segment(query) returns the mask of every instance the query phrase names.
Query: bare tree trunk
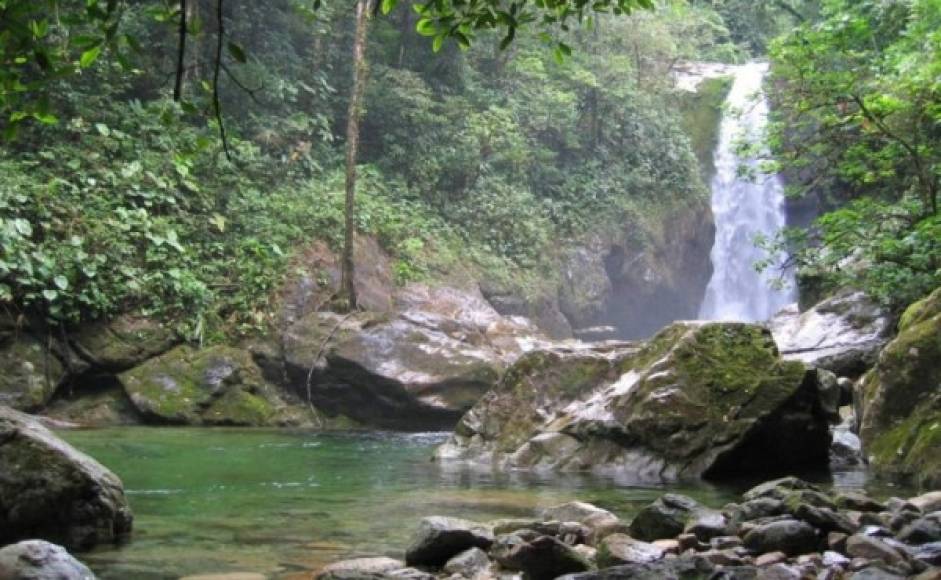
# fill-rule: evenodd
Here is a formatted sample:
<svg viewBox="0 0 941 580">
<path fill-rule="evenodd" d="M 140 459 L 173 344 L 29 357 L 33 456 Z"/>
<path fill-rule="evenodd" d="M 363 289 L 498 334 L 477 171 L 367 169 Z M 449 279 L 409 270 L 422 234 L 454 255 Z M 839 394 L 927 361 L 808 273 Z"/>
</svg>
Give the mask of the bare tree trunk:
<svg viewBox="0 0 941 580">
<path fill-rule="evenodd" d="M 356 22 L 353 52 L 353 85 L 349 103 L 346 137 L 345 235 L 342 262 L 341 291 L 346 297 L 350 311 L 357 308 L 357 300 L 354 281 L 355 203 L 357 150 L 359 138 L 359 122 L 363 107 L 362 103 L 367 73 L 367 65 L 365 56 L 368 22 L 371 11 L 371 0 L 357 0 L 355 11 Z"/>
</svg>

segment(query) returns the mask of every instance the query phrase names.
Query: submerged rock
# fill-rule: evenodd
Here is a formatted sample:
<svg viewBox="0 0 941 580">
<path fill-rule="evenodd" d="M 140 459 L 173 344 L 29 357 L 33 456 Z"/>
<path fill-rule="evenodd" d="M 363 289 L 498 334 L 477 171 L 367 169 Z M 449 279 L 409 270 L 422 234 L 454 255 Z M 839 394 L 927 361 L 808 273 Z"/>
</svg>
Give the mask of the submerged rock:
<svg viewBox="0 0 941 580">
<path fill-rule="evenodd" d="M 95 576 L 90 569 L 72 556 L 63 547 L 41 540 L 30 540 L 0 548 L 0 580 L 95 580 Z"/>
<path fill-rule="evenodd" d="M 809 365 L 831 371 L 841 376 L 858 376 L 874 365 L 880 349 L 889 341 L 892 329 L 892 316 L 863 293 L 856 291 L 844 291 L 820 303 L 803 313 L 799 313 L 796 304 L 784 309 L 769 322 L 775 339 L 785 359 L 802 361 Z"/>
<path fill-rule="evenodd" d="M 449 440 L 436 454 L 440 460 L 457 459 L 530 468 L 617 470 L 647 481 L 701 476 L 719 478 L 742 472 L 782 471 L 801 466 L 826 466 L 830 439 L 827 414 L 822 405 L 815 371 L 808 371 L 802 363 L 781 361 L 769 332 L 760 326 L 738 323 L 674 323 L 645 344 L 607 344 L 595 347 L 555 347 L 528 353 L 509 369 L 502 381 L 463 417 Z"/>
<path fill-rule="evenodd" d="M 27 538 L 44 538 L 60 542 L 70 547 L 87 548 L 100 543 L 114 542 L 131 532 L 132 517 L 120 479 L 92 458 L 78 451 L 59 439 L 32 417 L 0 406 L 0 544 Z"/>
<path fill-rule="evenodd" d="M 910 476 L 922 487 L 941 487 L 941 378 L 941 287 L 927 298 L 911 306 L 902 317 L 898 335 L 881 352 L 877 366 L 859 382 L 856 405 L 861 415 L 860 436 L 869 462 L 879 472 Z"/>
<path fill-rule="evenodd" d="M 263 380 L 261 372 L 248 352 L 237 348 L 218 346 L 200 350 L 187 346 L 180 346 L 122 374 L 119 378 L 132 404 L 145 419 L 156 423 L 259 426 L 280 424 L 293 416 L 278 396 L 274 388 Z"/>
</svg>

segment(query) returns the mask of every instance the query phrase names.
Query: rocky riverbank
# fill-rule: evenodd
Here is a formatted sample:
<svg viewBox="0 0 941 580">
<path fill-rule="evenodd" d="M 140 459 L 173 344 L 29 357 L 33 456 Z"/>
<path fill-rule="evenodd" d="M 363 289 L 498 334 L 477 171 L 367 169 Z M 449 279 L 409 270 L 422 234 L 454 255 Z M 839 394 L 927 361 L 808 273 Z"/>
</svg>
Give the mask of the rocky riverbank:
<svg viewBox="0 0 941 580">
<path fill-rule="evenodd" d="M 760 484 L 743 494 L 741 501 L 716 508 L 702 505 L 688 497 L 668 493 L 641 510 L 630 522 L 621 519 L 611 512 L 586 503 L 574 502 L 546 509 L 536 518 L 481 523 L 435 516 L 424 518 L 402 560 L 387 558 L 364 558 L 333 563 L 319 573 L 318 580 L 433 580 L 437 578 L 478 580 L 523 578 L 527 580 L 679 579 L 772 580 L 892 580 L 906 578 L 936 580 L 941 577 L 941 491 L 906 499 L 892 498 L 882 502 L 859 493 L 831 493 L 797 478 L 789 477 Z"/>
</svg>

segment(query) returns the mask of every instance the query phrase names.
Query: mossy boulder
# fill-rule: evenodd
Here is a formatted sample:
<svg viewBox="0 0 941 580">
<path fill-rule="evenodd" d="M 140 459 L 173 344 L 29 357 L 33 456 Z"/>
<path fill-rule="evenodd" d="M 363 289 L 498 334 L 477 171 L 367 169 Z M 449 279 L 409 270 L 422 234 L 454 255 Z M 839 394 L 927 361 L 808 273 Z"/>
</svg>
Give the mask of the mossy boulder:
<svg viewBox="0 0 941 580">
<path fill-rule="evenodd" d="M 201 350 L 182 345 L 118 376 L 132 404 L 146 420 L 157 423 L 260 426 L 279 424 L 287 410 L 273 386 L 266 384 L 259 369 L 247 351 L 225 346 L 216 346 Z"/>
<path fill-rule="evenodd" d="M 140 364 L 148 359 L 167 351 L 180 341 L 173 329 L 156 320 L 144 317 L 125 315 L 111 320 L 99 321 L 85 326 L 69 338 L 70 345 L 79 356 L 99 370 L 115 372 L 126 370 Z"/>
<path fill-rule="evenodd" d="M 857 406 L 861 411 L 860 436 L 871 465 L 879 472 L 912 477 L 919 486 L 941 487 L 941 287 L 925 299 L 912 305 L 902 316 L 898 336 L 883 349 L 876 367 L 862 379 L 856 392 Z"/>
<path fill-rule="evenodd" d="M 439 458 L 501 463 L 514 467 L 621 471 L 639 480 L 670 480 L 689 477 L 719 478 L 744 473 L 773 473 L 804 466 L 826 466 L 830 439 L 826 413 L 821 402 L 817 373 L 798 362 L 782 361 L 768 330 L 758 325 L 735 323 L 674 323 L 643 345 L 624 343 L 597 347 L 555 348 L 528 353 L 510 368 L 502 381 L 462 418 L 450 440 L 436 452 Z M 566 435 L 565 444 L 543 445 L 548 433 Z"/>
<path fill-rule="evenodd" d="M 69 547 L 88 548 L 96 544 L 116 541 L 131 531 L 132 517 L 120 479 L 92 458 L 78 451 L 58 438 L 31 416 L 0 406 L 0 545 L 31 538 L 41 538 L 61 543 Z"/>
<path fill-rule="evenodd" d="M 32 411 L 40 409 L 46 405 L 53 395 L 58 385 L 65 375 L 65 368 L 53 351 L 36 338 L 25 333 L 4 334 L 0 344 L 0 366 L 3 370 L 0 380 L 0 405 L 6 405 L 19 410 Z"/>
</svg>

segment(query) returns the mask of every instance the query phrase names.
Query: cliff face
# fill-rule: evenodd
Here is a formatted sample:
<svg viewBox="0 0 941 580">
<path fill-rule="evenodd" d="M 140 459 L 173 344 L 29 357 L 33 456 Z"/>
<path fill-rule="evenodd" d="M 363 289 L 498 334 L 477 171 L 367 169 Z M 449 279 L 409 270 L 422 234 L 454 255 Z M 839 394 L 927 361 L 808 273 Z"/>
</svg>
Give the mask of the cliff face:
<svg viewBox="0 0 941 580">
<path fill-rule="evenodd" d="M 695 319 L 712 271 L 709 255 L 713 244 L 715 229 L 708 201 L 700 198 L 682 207 L 672 208 L 653 224 L 643 229 L 630 224 L 608 236 L 595 235 L 586 243 L 568 252 L 563 266 L 559 299 L 561 310 L 575 330 L 576 335 L 591 338 L 606 336 L 631 339 L 648 337 L 673 320 Z"/>
</svg>

